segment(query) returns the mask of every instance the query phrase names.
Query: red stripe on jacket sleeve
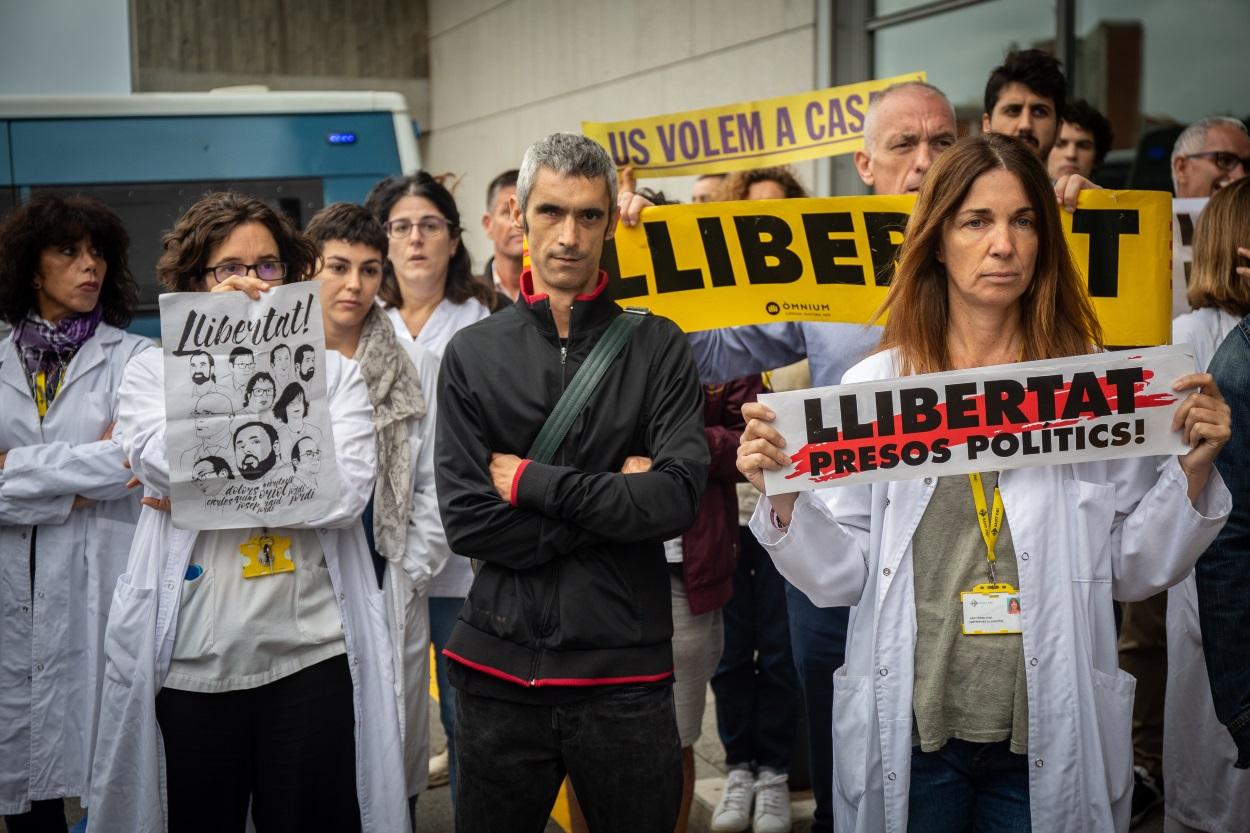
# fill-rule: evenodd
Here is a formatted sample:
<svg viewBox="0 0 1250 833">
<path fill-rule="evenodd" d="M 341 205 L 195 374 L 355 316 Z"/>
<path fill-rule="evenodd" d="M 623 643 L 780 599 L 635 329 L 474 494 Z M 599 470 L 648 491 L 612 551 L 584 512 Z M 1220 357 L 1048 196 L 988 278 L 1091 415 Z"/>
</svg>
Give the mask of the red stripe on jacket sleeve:
<svg viewBox="0 0 1250 833">
<path fill-rule="evenodd" d="M 531 461 L 527 459 L 520 462 L 515 472 L 511 483 L 509 500 L 510 504 L 514 507 L 518 505 L 518 493 L 520 481 L 522 474 Z"/>
</svg>

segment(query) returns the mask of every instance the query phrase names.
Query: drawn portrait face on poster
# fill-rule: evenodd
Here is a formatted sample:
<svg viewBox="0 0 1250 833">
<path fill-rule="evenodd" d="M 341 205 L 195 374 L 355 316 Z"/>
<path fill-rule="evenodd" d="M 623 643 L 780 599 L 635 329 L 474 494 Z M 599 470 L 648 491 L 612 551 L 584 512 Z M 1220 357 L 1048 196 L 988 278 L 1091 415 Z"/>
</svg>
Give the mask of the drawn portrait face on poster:
<svg viewBox="0 0 1250 833">
<path fill-rule="evenodd" d="M 321 451 L 310 437 L 303 437 L 294 444 L 291 454 L 291 461 L 296 473 L 306 478 L 314 476 L 320 471 L 321 461 Z"/>
<path fill-rule="evenodd" d="M 243 400 L 243 407 L 253 413 L 261 413 L 269 410 L 273 404 L 276 388 L 273 377 L 265 372 L 260 372 L 253 375 L 247 384 Z"/>
<path fill-rule="evenodd" d="M 252 421 L 241 426 L 234 433 L 234 453 L 237 468 L 241 477 L 249 482 L 260 480 L 274 468 L 277 462 L 278 435 L 276 429 L 264 422 Z"/>
<path fill-rule="evenodd" d="M 250 349 L 243 347 L 236 347 L 231 352 L 229 360 L 236 387 L 242 387 L 253 375 L 255 371 L 255 358 L 253 353 Z"/>
<path fill-rule="evenodd" d="M 234 479 L 229 465 L 225 459 L 215 455 L 202 458 L 194 463 L 192 481 L 206 496 L 213 497 L 221 493 L 230 481 Z"/>
<path fill-rule="evenodd" d="M 212 392 L 199 397 L 192 411 L 195 434 L 202 442 L 223 436 L 229 432 L 230 420 L 234 415 L 232 403 L 228 397 L 220 393 Z"/>
<path fill-rule="evenodd" d="M 211 383 L 215 381 L 215 369 L 213 357 L 205 351 L 195 351 L 189 358 L 190 375 L 193 385 L 198 388 Z"/>
<path fill-rule="evenodd" d="M 315 349 L 310 345 L 305 344 L 298 347 L 295 352 L 294 357 L 296 370 L 300 380 L 306 383 L 312 380 L 316 370 L 315 353 Z"/>
<path fill-rule="evenodd" d="M 305 418 L 308 414 L 309 408 L 306 394 L 299 383 L 291 382 L 283 390 L 281 395 L 273 406 L 274 416 L 285 424 L 292 433 L 299 434 L 303 432 Z"/>
<path fill-rule="evenodd" d="M 282 343 L 273 348 L 270 354 L 271 369 L 274 377 L 281 385 L 285 385 L 291 378 L 292 358 L 291 349 Z"/>
</svg>

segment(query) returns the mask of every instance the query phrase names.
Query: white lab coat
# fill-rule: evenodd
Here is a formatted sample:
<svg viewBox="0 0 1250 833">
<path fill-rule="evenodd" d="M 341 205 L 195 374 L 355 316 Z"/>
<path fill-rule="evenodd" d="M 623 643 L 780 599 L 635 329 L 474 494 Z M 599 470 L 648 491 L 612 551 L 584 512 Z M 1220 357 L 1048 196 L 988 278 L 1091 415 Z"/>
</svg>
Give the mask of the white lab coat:
<svg viewBox="0 0 1250 833">
<path fill-rule="evenodd" d="M 0 469 L 0 815 L 28 812 L 31 801 L 86 794 L 102 664 L 101 645 L 113 584 L 124 567 L 139 510 L 139 495 L 124 486 L 130 475 L 122 466 L 123 452 L 115 440 L 100 440 L 117 415 L 117 392 L 124 367 L 133 355 L 152 346 L 150 341 L 102 323 L 69 363 L 62 386 L 41 425 L 21 360 L 11 338 L 0 341 L 0 451 L 9 451 L 4 469 Z M 32 598 L 30 567 L 30 535 L 36 535 L 36 581 Z M 75 494 L 99 501 L 92 506 L 71 511 Z"/>
<path fill-rule="evenodd" d="M 91 827 L 94 833 L 163 833 L 167 828 L 163 743 L 155 714 L 155 698 L 169 669 L 185 573 L 198 532 L 173 528 L 169 514 L 144 507 L 125 573 L 117 581 L 105 641 L 104 687 L 91 786 Z M 375 442 L 367 391 L 357 365 L 332 352 L 327 355 L 327 392 L 334 435 L 341 501 L 328 516 L 300 526 L 317 529 L 340 610 L 352 680 L 355 717 L 357 791 L 364 833 L 391 833 L 407 826 L 396 682 L 383 593 L 378 589 L 360 518 L 374 485 Z M 168 494 L 169 468 L 166 453 L 162 354 L 154 350 L 130 363 L 122 383 L 118 430 L 126 455 L 148 494 Z"/>
<path fill-rule="evenodd" d="M 431 352 L 440 360 L 449 341 L 458 331 L 489 316 L 491 310 L 474 298 L 458 304 L 445 297 L 431 314 L 416 337 L 411 335 L 398 308 L 390 307 L 386 311 L 394 329 L 401 342 L 415 344 Z M 462 599 L 466 597 L 473 581 L 470 559 L 460 556 L 445 559 L 440 569 L 436 570 L 428 591 L 427 596 Z"/>
<path fill-rule="evenodd" d="M 439 511 L 434 479 L 434 429 L 437 413 L 436 392 L 440 361 L 436 355 L 408 340 L 398 339 L 418 374 L 427 411 L 423 419 L 410 422 L 408 435 L 413 466 L 413 496 L 408 527 L 406 552 L 401 562 L 388 564 L 386 586 L 388 593 L 388 618 L 394 650 L 404 738 L 404 757 L 408 796 L 419 795 L 428 785 L 429 739 L 429 658 L 430 636 L 428 608 L 428 591 L 432 577 L 444 566 L 450 554 Z"/>
<path fill-rule="evenodd" d="M 1166 814 L 1189 827 L 1213 833 L 1239 833 L 1246 830 L 1250 816 L 1250 771 L 1233 768 L 1238 753 L 1231 737 L 1216 716 L 1203 650 L 1195 579 L 1192 569 L 1183 581 L 1169 589 L 1166 621 L 1168 666 L 1164 722 L 1163 761 Z M 1201 308 L 1177 317 L 1173 323 L 1173 343 L 1193 345 L 1197 368 L 1205 370 L 1225 337 L 1242 319 L 1217 308 Z"/>
<path fill-rule="evenodd" d="M 1196 509 L 1188 501 L 1186 481 L 1174 456 L 1040 467 L 1003 471 L 999 481 L 1018 561 L 1029 712 L 1029 794 L 1033 830 L 1098 833 L 1127 830 L 1131 797 L 1131 713 L 1135 680 L 1118 669 L 1112 599 L 1143 599 L 1181 579 L 1224 524 L 1232 502 L 1227 489 L 1214 471 Z M 784 576 L 820 606 L 852 605 L 845 663 L 834 675 L 833 735 L 835 828 L 843 832 L 907 831 L 912 744 L 915 613 L 910 542 L 936 485 L 935 477 L 806 492 L 799 499 L 788 531 L 778 531 L 770 521 L 767 500 L 761 500 L 750 525 Z M 843 380 L 848 383 L 898 376 L 892 353 L 879 353 L 850 369 Z"/>
</svg>

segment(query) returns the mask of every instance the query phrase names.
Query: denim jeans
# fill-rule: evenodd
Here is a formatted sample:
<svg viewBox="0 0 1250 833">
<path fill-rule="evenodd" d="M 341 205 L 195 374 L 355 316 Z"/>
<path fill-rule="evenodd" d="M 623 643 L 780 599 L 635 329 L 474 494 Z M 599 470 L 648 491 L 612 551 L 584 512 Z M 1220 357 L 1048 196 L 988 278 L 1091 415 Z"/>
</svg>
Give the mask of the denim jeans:
<svg viewBox="0 0 1250 833">
<path fill-rule="evenodd" d="M 1027 833 L 1031 830 L 1028 781 L 1029 771 L 1026 756 L 1010 753 L 1009 742 L 975 743 L 951 739 L 939 751 L 927 753 L 913 746 L 909 800 L 909 833 Z"/>
<path fill-rule="evenodd" d="M 671 686 L 624 685 L 608 688 L 603 694 L 567 705 L 550 706 L 527 705 L 456 691 L 460 787 L 456 807 L 456 830 L 462 833 L 542 833 L 565 774 L 570 778 L 590 830 L 600 833 L 674 830 L 682 791 L 681 751 Z"/>
<path fill-rule="evenodd" d="M 1238 767 L 1250 767 L 1250 543 L 1250 453 L 1250 317 L 1236 325 L 1212 359 L 1209 368 L 1232 412 L 1232 436 L 1216 459 L 1216 467 L 1232 495 L 1232 510 L 1227 523 L 1196 565 L 1196 583 L 1204 651 L 1217 717 L 1227 726 L 1238 747 Z"/>
<path fill-rule="evenodd" d="M 832 677 L 835 670 L 843 665 L 849 613 L 849 608 L 821 608 L 816 606 L 799 590 L 786 582 L 786 600 L 794 659 L 801 685 L 807 720 L 812 788 L 816 804 L 812 833 L 830 833 L 832 829 L 832 717 L 833 700 Z"/>
<path fill-rule="evenodd" d="M 456 718 L 456 701 L 454 689 L 447 678 L 447 661 L 442 652 L 457 621 L 465 600 L 461 598 L 447 597 L 430 597 L 428 601 L 431 639 L 434 650 L 436 679 L 439 695 L 439 715 L 447 740 L 449 783 L 454 808 L 457 791 L 457 762 L 455 734 Z"/>
<path fill-rule="evenodd" d="M 724 629 L 724 651 L 711 683 L 715 695 L 718 731 L 725 750 L 727 765 L 763 766 L 782 773 L 788 769 L 794 746 L 799 704 L 798 687 L 785 611 L 786 602 L 784 582 L 769 557 L 747 528 L 742 528 L 739 560 L 733 579 L 733 595 L 723 609 Z"/>
</svg>

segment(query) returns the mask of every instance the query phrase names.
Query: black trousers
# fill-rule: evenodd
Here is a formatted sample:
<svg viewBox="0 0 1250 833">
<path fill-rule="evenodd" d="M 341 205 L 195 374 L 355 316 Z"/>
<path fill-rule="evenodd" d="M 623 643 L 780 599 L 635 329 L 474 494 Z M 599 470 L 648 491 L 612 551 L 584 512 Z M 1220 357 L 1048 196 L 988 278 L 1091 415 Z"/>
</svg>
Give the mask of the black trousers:
<svg viewBox="0 0 1250 833">
<path fill-rule="evenodd" d="M 66 833 L 68 825 L 64 811 L 64 799 L 57 799 L 31 801 L 31 811 L 23 814 L 5 816 L 5 823 L 9 833 Z"/>
<path fill-rule="evenodd" d="M 359 831 L 361 827 L 355 776 L 354 715 L 351 680 L 346 656 L 338 656 L 256 689 L 206 694 L 164 688 L 157 696 L 156 711 L 165 746 L 170 833 L 243 833 L 249 806 L 257 833 L 305 833 L 312 830 Z"/>
<path fill-rule="evenodd" d="M 459 782 L 456 800 L 456 830 L 460 833 L 539 833 L 546 828 L 548 817 L 566 773 L 570 778 L 590 830 L 596 833 L 671 833 L 676 823 L 682 788 L 681 752 L 671 686 L 620 685 L 584 701 L 558 706 L 525 705 L 456 691 Z"/>
</svg>

